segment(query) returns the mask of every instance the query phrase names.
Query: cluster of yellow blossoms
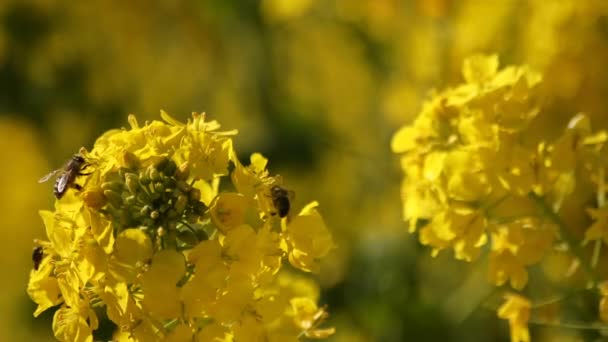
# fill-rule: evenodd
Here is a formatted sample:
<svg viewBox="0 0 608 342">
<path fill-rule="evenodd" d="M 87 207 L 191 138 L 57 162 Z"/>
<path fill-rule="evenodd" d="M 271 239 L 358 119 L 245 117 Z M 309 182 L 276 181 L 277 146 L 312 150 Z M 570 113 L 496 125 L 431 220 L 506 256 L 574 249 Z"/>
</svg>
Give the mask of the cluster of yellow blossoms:
<svg viewBox="0 0 608 342">
<path fill-rule="evenodd" d="M 251 155 L 251 165 L 243 166 L 236 157 L 230 136 L 236 133 L 218 131 L 219 125 L 214 121 L 206 122 L 204 115 L 193 114 L 193 118 L 184 125 L 161 111 L 164 122 L 156 121 L 140 126 L 133 115 L 129 117 L 130 129 L 111 130 L 100 136 L 91 151 L 79 151 L 89 165 L 90 174 L 77 177 L 76 182 L 82 186 L 82 191 L 69 190 L 55 205 L 55 211 L 40 211 L 49 241 L 37 241 L 42 258 L 30 275 L 28 294 L 38 305 L 35 316 L 52 307 L 59 306 L 52 321 L 55 337 L 64 341 L 92 341 L 102 309 L 117 327 L 113 339 L 123 341 L 297 341 L 300 337 L 323 338 L 333 334 L 333 328 L 318 328 L 328 314 L 317 305 L 320 290 L 311 280 L 280 268 L 287 258 L 293 267 L 306 272 L 317 271 L 319 261 L 333 248 L 333 242 L 314 201 L 298 212 L 280 216 L 271 189 L 282 184 L 280 178 L 270 176 L 266 169 L 267 160 L 259 154 Z M 220 182 L 227 175 L 232 182 Z"/>
<path fill-rule="evenodd" d="M 434 256 L 444 249 L 453 249 L 455 258 L 471 262 L 483 256 L 488 258 L 488 278 L 496 287 L 508 283 L 515 290 L 523 290 L 529 281 L 528 267 L 539 262 L 555 249 L 566 250 L 596 287 L 593 267 L 598 260 L 589 261 L 585 243 L 592 240 L 608 240 L 607 209 L 604 205 L 604 165 L 599 155 L 608 137 L 607 132 L 592 133 L 589 120 L 584 114 L 576 114 L 558 137 L 542 135 L 547 132 L 534 124 L 547 114 L 541 110 L 541 75 L 525 66 L 510 66 L 500 70 L 497 56 L 475 55 L 463 63 L 464 84 L 433 95 L 423 106 L 421 112 L 413 123 L 402 128 L 393 137 L 392 150 L 401 156 L 401 164 L 405 175 L 402 185 L 403 215 L 413 233 L 418 229 L 420 242 L 431 247 Z M 513 341 L 529 341 L 527 323 L 530 316 L 531 302 L 523 296 L 509 294 L 498 315 L 510 322 Z M 574 198 L 581 203 L 568 208 L 568 216 L 583 215 L 590 202 L 595 204 L 588 211 L 594 223 L 589 227 L 569 227 L 562 213 L 566 203 Z"/>
</svg>

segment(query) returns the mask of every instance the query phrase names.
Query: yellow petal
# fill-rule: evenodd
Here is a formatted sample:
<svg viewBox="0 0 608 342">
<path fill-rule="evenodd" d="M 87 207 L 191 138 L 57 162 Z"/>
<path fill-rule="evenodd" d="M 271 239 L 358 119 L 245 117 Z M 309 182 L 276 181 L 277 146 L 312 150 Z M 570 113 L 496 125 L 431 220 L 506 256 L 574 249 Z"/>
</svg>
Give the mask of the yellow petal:
<svg viewBox="0 0 608 342">
<path fill-rule="evenodd" d="M 163 250 L 154 255 L 150 270 L 144 274 L 141 281 L 143 293 L 143 307 L 154 315 L 163 319 L 169 319 L 179 317 L 181 312 L 181 304 L 179 298 L 177 283 L 185 274 L 186 269 L 184 257 L 181 253 L 174 250 Z"/>
<path fill-rule="evenodd" d="M 248 208 L 248 202 L 245 196 L 239 193 L 222 193 L 216 197 L 211 206 L 210 211 L 212 221 L 221 232 L 225 234 L 232 229 L 241 225 L 245 222 L 245 218 Z"/>
<path fill-rule="evenodd" d="M 468 58 L 464 61 L 462 71 L 465 80 L 469 83 L 479 83 L 484 82 L 488 80 L 496 74 L 498 67 L 499 63 L 497 55 L 475 55 Z"/>
</svg>

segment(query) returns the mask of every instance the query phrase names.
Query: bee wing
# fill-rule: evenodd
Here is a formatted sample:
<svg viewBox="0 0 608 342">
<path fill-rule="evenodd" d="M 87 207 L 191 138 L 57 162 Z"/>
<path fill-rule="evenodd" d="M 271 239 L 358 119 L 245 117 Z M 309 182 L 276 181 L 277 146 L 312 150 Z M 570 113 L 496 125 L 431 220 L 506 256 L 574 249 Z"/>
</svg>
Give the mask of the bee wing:
<svg viewBox="0 0 608 342">
<path fill-rule="evenodd" d="M 47 181 L 54 176 L 63 169 L 57 169 L 52 171 L 38 180 L 39 183 L 42 183 Z"/>
<path fill-rule="evenodd" d="M 292 190 L 288 190 L 287 192 L 289 200 L 292 201 L 296 200 L 295 199 L 295 192 Z"/>
<path fill-rule="evenodd" d="M 67 189 L 69 180 L 70 177 L 66 174 L 64 173 L 63 175 L 58 178 L 55 186 L 55 190 L 59 193 L 62 194 Z"/>
</svg>

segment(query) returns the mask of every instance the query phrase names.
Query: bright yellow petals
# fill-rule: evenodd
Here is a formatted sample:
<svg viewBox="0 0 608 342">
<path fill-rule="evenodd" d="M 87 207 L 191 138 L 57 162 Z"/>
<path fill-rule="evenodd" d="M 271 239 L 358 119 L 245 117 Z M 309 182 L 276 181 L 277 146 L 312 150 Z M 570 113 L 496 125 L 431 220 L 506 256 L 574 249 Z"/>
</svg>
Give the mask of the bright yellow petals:
<svg viewBox="0 0 608 342">
<path fill-rule="evenodd" d="M 585 235 L 585 242 L 597 240 L 601 240 L 608 245 L 608 207 L 604 207 L 599 209 L 589 208 L 587 210 L 588 215 L 590 216 L 594 223 L 586 230 Z"/>
<path fill-rule="evenodd" d="M 142 305 L 144 309 L 153 315 L 163 319 L 168 319 L 179 316 L 181 312 L 181 306 L 177 284 L 180 279 L 185 275 L 185 261 L 183 255 L 179 252 L 171 250 L 164 250 L 155 254 L 151 262 L 151 269 L 142 275 L 141 282 L 143 297 Z"/>
<path fill-rule="evenodd" d="M 508 281 L 514 289 L 520 290 L 528 283 L 528 274 L 525 267 L 539 262 L 550 250 L 554 241 L 555 229 L 552 225 L 544 225 L 534 221 L 526 221 L 522 220 L 498 227 L 492 235 L 492 250 L 490 256 L 488 276 L 491 282 L 498 286 L 502 285 Z"/>
<path fill-rule="evenodd" d="M 178 326 L 173 329 L 165 339 L 165 341 L 173 342 L 190 341 L 193 339 L 193 334 L 194 336 L 193 330 L 192 328 L 188 326 L 183 324 L 179 324 Z"/>
<path fill-rule="evenodd" d="M 60 216 L 60 214 L 47 211 L 40 211 L 39 213 L 42 218 L 46 228 L 46 232 L 53 246 L 54 251 L 62 257 L 67 257 L 72 253 L 74 246 L 73 247 L 74 237 L 74 225 L 72 221 L 65 217 Z"/>
<path fill-rule="evenodd" d="M 308 298 L 295 298 L 291 300 L 291 305 L 294 312 L 294 321 L 297 326 L 304 331 L 306 336 L 310 338 L 326 338 L 334 334 L 335 330 L 334 328 L 329 328 L 319 329 L 318 326 L 327 318 L 327 314 L 323 308 L 318 308 L 316 304 Z"/>
<path fill-rule="evenodd" d="M 33 301 L 39 305 L 33 315 L 36 317 L 49 308 L 59 304 L 63 301 L 56 277 L 52 277 L 50 276 L 53 270 L 53 267 L 47 256 L 42 262 L 42 263 L 37 271 L 32 270 L 30 274 L 30 278 L 27 289 L 28 294 Z"/>
<path fill-rule="evenodd" d="M 61 341 L 92 342 L 93 340 L 92 331 L 97 327 L 90 327 L 87 321 L 89 313 L 87 312 L 85 317 L 77 308 L 69 307 L 64 307 L 56 311 L 53 320 L 53 331 L 56 338 Z"/>
<path fill-rule="evenodd" d="M 153 254 L 152 244 L 148 236 L 142 231 L 138 229 L 127 229 L 120 233 L 116 239 L 111 267 L 114 274 L 118 279 L 123 279 L 129 282 L 133 282 L 140 271 L 144 264 L 148 263 Z"/>
<path fill-rule="evenodd" d="M 496 74 L 499 64 L 497 55 L 486 56 L 484 55 L 475 55 L 465 60 L 463 64 L 462 73 L 466 82 L 471 83 L 480 83 L 488 81 Z"/>
<path fill-rule="evenodd" d="M 241 193 L 222 193 L 215 198 L 210 208 L 211 219 L 221 232 L 225 234 L 230 230 L 245 223 L 245 218 L 248 208 L 248 201 Z"/>
<path fill-rule="evenodd" d="M 116 326 L 115 339 L 123 341 L 183 341 L 197 339 L 201 341 L 297 341 L 300 336 L 325 337 L 330 335 L 316 328 L 316 322 L 327 315 L 324 310 L 312 317 L 313 325 L 295 325 L 289 300 L 297 296 L 316 304 L 319 289 L 313 282 L 306 291 L 283 284 L 278 272 L 287 257 L 305 271 L 318 270 L 318 262 L 333 246 L 333 241 L 314 203 L 306 207 L 292 220 L 277 217 L 270 192 L 271 186 L 283 184 L 280 177 L 270 175 L 266 169 L 269 160 L 255 152 L 248 167 L 241 165 L 234 151 L 231 137 L 236 131 L 220 132 L 218 123 L 195 113 L 187 123 L 182 123 L 161 110 L 163 121 L 153 121 L 140 125 L 134 116 L 129 116 L 130 129 L 111 130 L 99 137 L 91 151 L 81 150 L 80 154 L 90 163 L 90 174 L 80 176 L 82 191 L 69 191 L 55 204 L 55 211 L 40 211 L 49 241 L 40 242 L 43 254 L 38 270 L 31 272 L 27 293 L 38 305 L 35 316 L 54 306 L 60 305 L 53 321 L 53 331 L 60 341 L 91 341 L 98 324 L 93 307 L 103 310 Z M 235 192 L 219 192 L 225 188 L 235 189 Z M 233 185 L 225 186 L 225 180 L 231 180 Z"/>
<path fill-rule="evenodd" d="M 106 285 L 103 291 L 99 295 L 106 305 L 107 307 L 107 315 L 121 330 L 130 331 L 142 319 L 143 314 L 137 305 L 127 286 L 127 284 L 123 282 L 117 282 L 116 284 Z"/>
<path fill-rule="evenodd" d="M 319 203 L 313 202 L 306 206 L 287 226 L 285 230 L 286 238 L 289 248 L 289 261 L 295 267 L 307 272 L 318 272 L 318 260 L 327 255 L 334 246 L 333 240 L 326 227 L 322 218 L 316 209 Z"/>
<path fill-rule="evenodd" d="M 107 254 L 111 253 L 114 247 L 115 239 L 113 232 L 112 222 L 106 219 L 101 215 L 95 212 L 87 211 L 89 223 L 90 223 L 91 231 L 95 239 L 104 250 Z"/>
<path fill-rule="evenodd" d="M 484 217 L 478 212 L 465 208 L 460 208 L 457 210 L 453 210 L 442 212 L 435 216 L 431 222 L 420 230 L 420 242 L 423 244 L 433 246 L 433 256 L 435 256 L 443 249 L 453 247 L 457 259 L 469 261 L 476 259 L 479 254 L 480 248 L 488 241 L 485 232 L 486 221 Z"/>
<path fill-rule="evenodd" d="M 450 198 L 457 200 L 471 202 L 481 199 L 489 194 L 492 190 L 487 177 L 483 170 L 483 166 L 479 158 L 477 150 L 459 150 L 451 152 L 447 155 L 444 161 L 444 173 L 447 180 L 447 193 Z"/>
<path fill-rule="evenodd" d="M 215 323 L 204 326 L 197 335 L 198 341 L 224 342 L 229 342 L 233 341 L 231 337 L 228 332 L 228 329 L 219 324 Z"/>
<path fill-rule="evenodd" d="M 549 114 L 541 110 L 541 75 L 526 65 L 500 67 L 497 55 L 476 55 L 464 60 L 462 68 L 463 82 L 447 89 L 432 93 L 413 122 L 402 127 L 392 136 L 391 150 L 399 155 L 403 174 L 401 193 L 403 216 L 411 233 L 418 231 L 420 243 L 429 247 L 432 257 L 444 250 L 452 250 L 456 259 L 473 262 L 485 252 L 488 268 L 488 281 L 497 286 L 509 285 L 516 290 L 523 290 L 529 282 L 528 268 L 542 261 L 553 251 L 568 245 L 566 255 L 587 263 L 588 257 L 576 238 L 582 235 L 572 224 L 581 224 L 583 215 L 580 211 L 590 199 L 597 198 L 600 208 L 586 209 L 592 221 L 585 233 L 585 242 L 601 240 L 608 243 L 608 213 L 603 205 L 605 192 L 604 146 L 608 138 L 606 131 L 592 132 L 590 119 L 584 114 L 575 114 L 560 135 L 544 136 L 539 123 L 545 123 Z M 529 340 L 526 330 L 512 328 L 514 340 Z"/>
<path fill-rule="evenodd" d="M 252 342 L 261 341 L 265 340 L 265 330 L 263 325 L 254 316 L 247 314 L 237 323 L 234 329 L 234 337 L 236 341 Z"/>
<path fill-rule="evenodd" d="M 530 342 L 530 336 L 528 328 L 528 322 L 530 318 L 530 313 L 531 305 L 530 301 L 526 298 L 516 294 L 507 294 L 505 297 L 505 301 L 502 306 L 498 310 L 498 317 L 509 321 L 510 333 L 512 342 Z"/>
</svg>

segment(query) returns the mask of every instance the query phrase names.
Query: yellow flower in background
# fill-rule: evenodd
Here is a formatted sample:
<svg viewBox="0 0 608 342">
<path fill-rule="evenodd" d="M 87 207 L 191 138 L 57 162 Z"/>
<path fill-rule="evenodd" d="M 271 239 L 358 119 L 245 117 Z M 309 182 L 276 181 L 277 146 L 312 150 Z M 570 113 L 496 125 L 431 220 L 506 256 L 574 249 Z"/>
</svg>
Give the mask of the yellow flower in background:
<svg viewBox="0 0 608 342">
<path fill-rule="evenodd" d="M 487 279 L 495 286 L 509 284 L 512 289 L 521 290 L 534 280 L 528 270 L 558 250 L 567 253 L 584 272 L 585 279 L 596 285 L 596 268 L 602 253 L 601 244 L 596 244 L 593 259 L 588 257 L 585 243 L 596 240 L 608 242 L 607 214 L 605 208 L 605 177 L 604 144 L 608 140 L 606 131 L 592 132 L 589 116 L 582 113 L 574 114 L 559 136 L 543 135 L 535 125 L 537 121 L 547 120 L 548 113 L 541 110 L 539 95 L 542 91 L 541 75 L 527 66 L 511 66 L 500 69 L 496 55 L 474 55 L 463 62 L 462 72 L 465 83 L 433 94 L 412 124 L 404 126 L 394 134 L 391 146 L 393 152 L 400 155 L 403 172 L 402 195 L 404 218 L 412 232 L 418 229 L 420 242 L 430 247 L 433 258 L 442 250 L 452 249 L 455 259 L 473 262 L 483 253 L 488 261 Z M 499 317 L 510 320 L 512 341 L 530 341 L 527 325 L 530 307 L 528 299 L 515 295 L 509 295 L 506 302 L 499 310 Z M 592 224 L 568 225 L 577 219 L 588 215 L 592 220 Z M 598 208 L 575 204 L 595 197 Z M 600 318 L 605 316 L 606 297 L 603 293 L 600 302 Z"/>
<path fill-rule="evenodd" d="M 81 150 L 88 172 L 73 179 L 83 191 L 71 189 L 55 203 L 55 211 L 40 211 L 49 241 L 39 241 L 43 254 L 39 268 L 31 273 L 28 292 L 38 307 L 36 315 L 51 307 L 61 304 L 52 322 L 56 339 L 68 341 L 92 341 L 92 332 L 98 328 L 96 308 L 101 307 L 118 327 L 116 337 L 122 340 L 180 340 L 198 338 L 271 339 L 280 331 L 280 337 L 295 340 L 304 335 L 322 338 L 331 335 L 334 330 L 317 328 L 328 315 L 323 309 L 316 309 L 317 297 L 288 296 L 276 304 L 271 315 L 261 303 L 271 303 L 286 290 L 273 285 L 284 259 L 306 272 L 318 269 L 317 262 L 333 248 L 333 241 L 313 203 L 296 215 L 288 212 L 282 217 L 278 216 L 270 188 L 280 185 L 280 179 L 269 175 L 264 157 L 258 154 L 252 156 L 252 165 L 246 167 L 240 164 L 232 147 L 231 137 L 236 131 L 221 132 L 216 121 L 205 121 L 205 115 L 196 114 L 184 125 L 161 111 L 164 122 L 154 121 L 140 126 L 133 115 L 129 117 L 130 129 L 110 130 L 99 138 L 91 151 Z M 288 301 L 294 299 L 311 301 L 308 306 L 315 308 L 312 318 L 293 320 L 294 308 Z M 229 175 L 237 192 L 218 192 L 220 181 Z"/>
<path fill-rule="evenodd" d="M 600 283 L 599 282 L 598 287 L 599 293 L 601 297 L 599 305 L 599 316 L 602 321 L 607 322 L 608 320 L 608 281 L 604 281 Z"/>
<path fill-rule="evenodd" d="M 476 55 L 464 61 L 462 72 L 466 83 L 438 94 L 425 103 L 421 112 L 412 125 L 405 126 L 395 133 L 391 144 L 394 152 L 402 155 L 402 165 L 405 175 L 402 185 L 402 197 L 404 204 L 404 220 L 409 221 L 411 232 L 420 219 L 430 222 L 420 231 L 420 239 L 422 243 L 433 247 L 433 255 L 444 248 L 453 248 L 456 258 L 469 261 L 475 260 L 480 252 L 480 248 L 487 243 L 487 229 L 492 223 L 483 208 L 513 189 L 526 193 L 532 187 L 531 178 L 532 170 L 525 169 L 526 159 L 518 164 L 504 162 L 500 157 L 515 139 L 511 136 L 520 133 L 537 114 L 535 91 L 540 81 L 540 75 L 526 67 L 508 67 L 498 70 L 498 56 Z M 520 153 L 509 160 L 528 157 Z"/>
<path fill-rule="evenodd" d="M 505 301 L 498 310 L 498 317 L 509 321 L 509 324 L 512 342 L 530 342 L 530 336 L 528 328 L 528 323 L 530 316 L 531 302 L 526 298 L 516 294 L 507 294 L 505 297 Z"/>
<path fill-rule="evenodd" d="M 606 244 L 608 244 L 608 207 L 604 207 L 598 209 L 592 208 L 588 208 L 587 212 L 594 222 L 585 232 L 585 241 L 601 240 Z"/>
</svg>

